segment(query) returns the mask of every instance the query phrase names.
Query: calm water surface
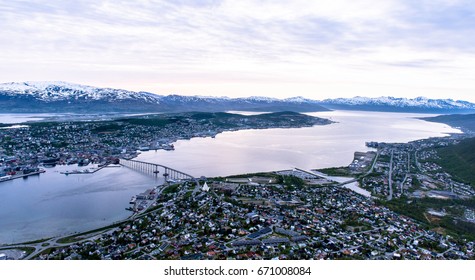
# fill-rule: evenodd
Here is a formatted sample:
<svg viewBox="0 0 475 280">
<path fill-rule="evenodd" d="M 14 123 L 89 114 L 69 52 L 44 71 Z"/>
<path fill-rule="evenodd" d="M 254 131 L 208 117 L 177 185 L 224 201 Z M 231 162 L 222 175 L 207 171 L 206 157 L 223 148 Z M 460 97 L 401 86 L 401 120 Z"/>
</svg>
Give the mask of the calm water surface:
<svg viewBox="0 0 475 280">
<path fill-rule="evenodd" d="M 46 169 L 47 172 L 40 175 L 30 176 L 26 179 L 18 179 L 0 183 L 0 196 L 3 200 L 0 204 L 0 244 L 9 244 L 82 231 L 108 225 L 114 222 L 128 217 L 132 213 L 124 209 L 129 206 L 129 201 L 132 196 L 162 183 L 162 179 L 134 171 L 124 167 L 115 167 L 105 168 L 93 174 L 69 175 L 59 174 L 60 171 L 80 169 L 76 166 L 58 166 L 58 167 Z"/>
<path fill-rule="evenodd" d="M 52 114 L 42 114 L 38 113 L 40 114 L 0 114 L 0 123 L 9 124 L 18 123 L 22 123 L 30 121 L 38 121 L 53 116 Z"/>
<path fill-rule="evenodd" d="M 389 113 L 350 111 L 333 111 L 329 112 L 310 113 L 311 115 L 330 119 L 336 122 L 330 125 L 291 129 L 246 130 L 222 133 L 213 138 L 196 138 L 189 140 L 180 140 L 175 143 L 175 151 L 151 151 L 142 153 L 138 158 L 140 160 L 159 163 L 170 166 L 196 176 L 223 176 L 261 171 L 273 171 L 298 167 L 304 169 L 322 168 L 349 165 L 353 159 L 354 152 L 371 150 L 364 145 L 368 141 L 393 142 L 407 142 L 424 138 L 445 136 L 449 133 L 460 133 L 460 131 L 444 124 L 427 122 L 414 118 L 431 116 L 426 114 Z"/>
</svg>

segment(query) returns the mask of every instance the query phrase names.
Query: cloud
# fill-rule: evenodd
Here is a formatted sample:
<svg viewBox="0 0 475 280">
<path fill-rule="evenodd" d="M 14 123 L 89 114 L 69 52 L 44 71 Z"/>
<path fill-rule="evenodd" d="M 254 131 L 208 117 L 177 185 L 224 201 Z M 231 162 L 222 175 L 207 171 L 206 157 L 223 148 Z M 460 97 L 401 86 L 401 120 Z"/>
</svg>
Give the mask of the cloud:
<svg viewBox="0 0 475 280">
<path fill-rule="evenodd" d="M 4 81 L 17 80 L 58 79 L 58 73 L 67 80 L 94 84 L 123 82 L 118 86 L 139 88 L 140 84 L 161 84 L 166 90 L 185 82 L 196 87 L 195 94 L 212 90 L 213 83 L 220 84 L 219 88 L 237 94 L 240 82 L 245 95 L 259 82 L 259 92 L 249 94 L 284 94 L 275 91 L 279 83 L 306 85 L 308 95 L 319 87 L 332 91 L 332 85 L 340 83 L 365 83 L 365 90 L 374 85 L 379 90 L 382 81 L 388 81 L 387 87 L 412 85 L 417 77 L 417 87 L 433 85 L 433 80 L 426 77 L 440 77 L 450 86 L 462 83 L 464 88 L 475 88 L 474 82 L 466 78 L 473 67 L 474 53 L 475 4 L 471 1 L 439 0 L 424 1 L 394 0 L 381 1 L 359 0 L 352 1 L 336 0 L 253 1 L 249 0 L 233 1 L 228 0 L 174 1 L 100 1 L 84 0 L 80 1 L 10 1 L 0 4 L 0 36 L 4 38 L 0 47 L 1 70 Z M 348 87 L 334 86 L 334 94 L 348 94 Z M 262 84 L 277 84 L 264 91 Z M 128 77 L 127 82 L 116 77 Z M 396 72 L 401 78 L 394 78 Z"/>
</svg>

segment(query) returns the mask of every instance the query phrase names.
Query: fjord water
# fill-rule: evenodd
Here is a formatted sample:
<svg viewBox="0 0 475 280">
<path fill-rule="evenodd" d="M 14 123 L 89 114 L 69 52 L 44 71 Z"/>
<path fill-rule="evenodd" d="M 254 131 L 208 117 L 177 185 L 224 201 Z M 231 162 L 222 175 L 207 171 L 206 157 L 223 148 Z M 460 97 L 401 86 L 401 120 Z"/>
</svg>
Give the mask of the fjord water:
<svg viewBox="0 0 475 280">
<path fill-rule="evenodd" d="M 244 130 L 219 134 L 214 138 L 196 138 L 189 140 L 180 140 L 175 143 L 175 151 L 149 151 L 139 155 L 138 160 L 160 163 L 196 176 L 217 176 L 287 169 L 295 167 L 308 169 L 347 165 L 352 161 L 354 152 L 370 150 L 365 146 L 365 141 L 405 142 L 424 138 L 444 136 L 448 133 L 459 133 L 459 131 L 443 124 L 426 122 L 415 118 L 429 116 L 418 114 L 338 111 L 312 113 L 311 115 L 332 119 L 335 123 L 330 125 L 291 129 Z M 60 171 L 77 169 L 77 166 L 59 166 L 37 176 L 0 183 L 0 244 L 21 242 L 87 230 L 106 225 L 125 218 L 131 213 L 125 210 L 132 196 L 161 183 L 162 179 L 125 168 L 106 168 L 90 175 L 62 175 Z"/>
<path fill-rule="evenodd" d="M 138 158 L 140 160 L 159 163 L 179 169 L 195 176 L 223 176 L 256 172 L 282 170 L 296 167 L 306 169 L 346 166 L 352 162 L 355 151 L 366 151 L 373 150 L 365 146 L 366 141 L 391 142 L 407 142 L 420 139 L 445 136 L 449 133 L 460 133 L 460 130 L 452 128 L 444 124 L 423 121 L 416 118 L 432 116 L 425 114 L 391 113 L 352 111 L 332 111 L 328 112 L 309 113 L 310 115 L 330 119 L 335 122 L 331 125 L 286 129 L 244 130 L 219 134 L 214 138 L 194 138 L 190 140 L 180 140 L 174 143 L 175 151 L 151 151 L 142 153 Z"/>
<path fill-rule="evenodd" d="M 29 121 L 39 121 L 51 116 L 53 115 L 49 114 L 0 114 L 0 123 L 9 124 L 19 123 L 23 123 Z"/>
<path fill-rule="evenodd" d="M 59 172 L 76 169 L 81 169 L 76 166 L 58 166 L 54 168 L 47 168 L 45 173 L 11 181 L 0 182 L 0 196 L 3 200 L 0 204 L 0 244 L 9 244 L 33 240 L 86 230 L 109 225 L 114 222 L 127 218 L 132 213 L 124 209 L 129 205 L 130 197 L 164 182 L 161 178 L 140 173 L 124 167 L 115 167 L 105 168 L 93 174 L 86 174 L 64 175 Z M 88 166 L 82 169 L 92 167 Z"/>
</svg>

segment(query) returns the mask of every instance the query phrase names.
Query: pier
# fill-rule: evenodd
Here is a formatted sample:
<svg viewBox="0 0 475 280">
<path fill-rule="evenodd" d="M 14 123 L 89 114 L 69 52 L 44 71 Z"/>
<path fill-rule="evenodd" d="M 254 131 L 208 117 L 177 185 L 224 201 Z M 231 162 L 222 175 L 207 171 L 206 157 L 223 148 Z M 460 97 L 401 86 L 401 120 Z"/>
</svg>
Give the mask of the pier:
<svg viewBox="0 0 475 280">
<path fill-rule="evenodd" d="M 21 178 L 26 178 L 30 176 L 38 175 L 45 172 L 45 170 L 38 170 L 40 171 L 36 171 L 25 174 L 18 174 L 1 177 L 0 178 L 0 182 L 10 181 L 13 180 Z"/>
<path fill-rule="evenodd" d="M 161 171 L 166 180 L 170 179 L 173 180 L 193 180 L 196 178 L 191 175 L 161 164 L 152 163 L 134 160 L 124 159 L 120 159 L 120 165 L 133 169 L 146 173 L 158 175 Z"/>
</svg>

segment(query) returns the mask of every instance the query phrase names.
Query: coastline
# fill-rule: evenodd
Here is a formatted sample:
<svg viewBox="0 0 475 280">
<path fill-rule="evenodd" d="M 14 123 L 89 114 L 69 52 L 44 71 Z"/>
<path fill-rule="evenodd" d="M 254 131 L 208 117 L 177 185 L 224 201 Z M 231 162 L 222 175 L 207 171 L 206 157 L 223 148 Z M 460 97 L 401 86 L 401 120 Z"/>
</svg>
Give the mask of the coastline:
<svg viewBox="0 0 475 280">
<path fill-rule="evenodd" d="M 113 222 L 109 225 L 90 229 L 81 232 L 77 232 L 51 237 L 46 237 L 40 238 L 40 241 L 34 240 L 11 244 L 0 244 L 0 251 L 20 248 L 25 247 L 30 247 L 27 245 L 35 245 L 34 248 L 39 248 L 42 250 L 34 253 L 26 257 L 33 257 L 42 251 L 46 250 L 51 246 L 43 246 L 42 244 L 48 243 L 48 244 L 52 243 L 57 245 L 57 247 L 61 247 L 94 237 L 102 233 L 141 216 L 147 214 L 149 210 L 155 206 L 154 203 L 149 203 L 145 209 L 135 212 L 134 210 L 127 218 Z M 346 186 L 345 181 L 354 181 L 354 178 L 329 176 L 323 173 L 318 172 L 317 176 L 321 176 L 335 182 L 342 184 L 342 188 Z M 155 190 L 160 188 L 156 197 L 168 186 L 165 184 L 154 187 Z M 351 188 L 347 188 L 358 194 L 368 197 L 368 196 L 357 191 Z M 70 241 L 79 236 L 85 236 L 87 237 L 79 240 Z M 68 242 L 61 242 L 61 240 L 68 240 Z M 358 186 L 357 189 L 365 190 Z M 279 171 L 274 171 L 272 172 L 276 173 Z"/>
<path fill-rule="evenodd" d="M 121 221 L 117 221 L 112 223 L 111 226 L 116 225 L 118 223 L 124 222 L 129 220 L 133 215 L 134 214 L 130 215 L 127 219 Z M 105 227 L 102 227 L 100 228 L 93 229 L 93 231 L 97 231 L 102 229 L 103 228 Z M 20 246 L 22 244 L 31 243 L 31 240 L 30 242 L 20 243 L 19 242 Z M 86 233 L 92 231 L 90 230 L 88 231 L 86 231 Z M 137 158 L 138 154 L 137 155 L 133 158 Z M 68 236 L 70 235 L 65 235 Z M 56 237 L 51 237 L 54 238 Z M 47 238 L 50 239 L 52 238 Z"/>
</svg>

